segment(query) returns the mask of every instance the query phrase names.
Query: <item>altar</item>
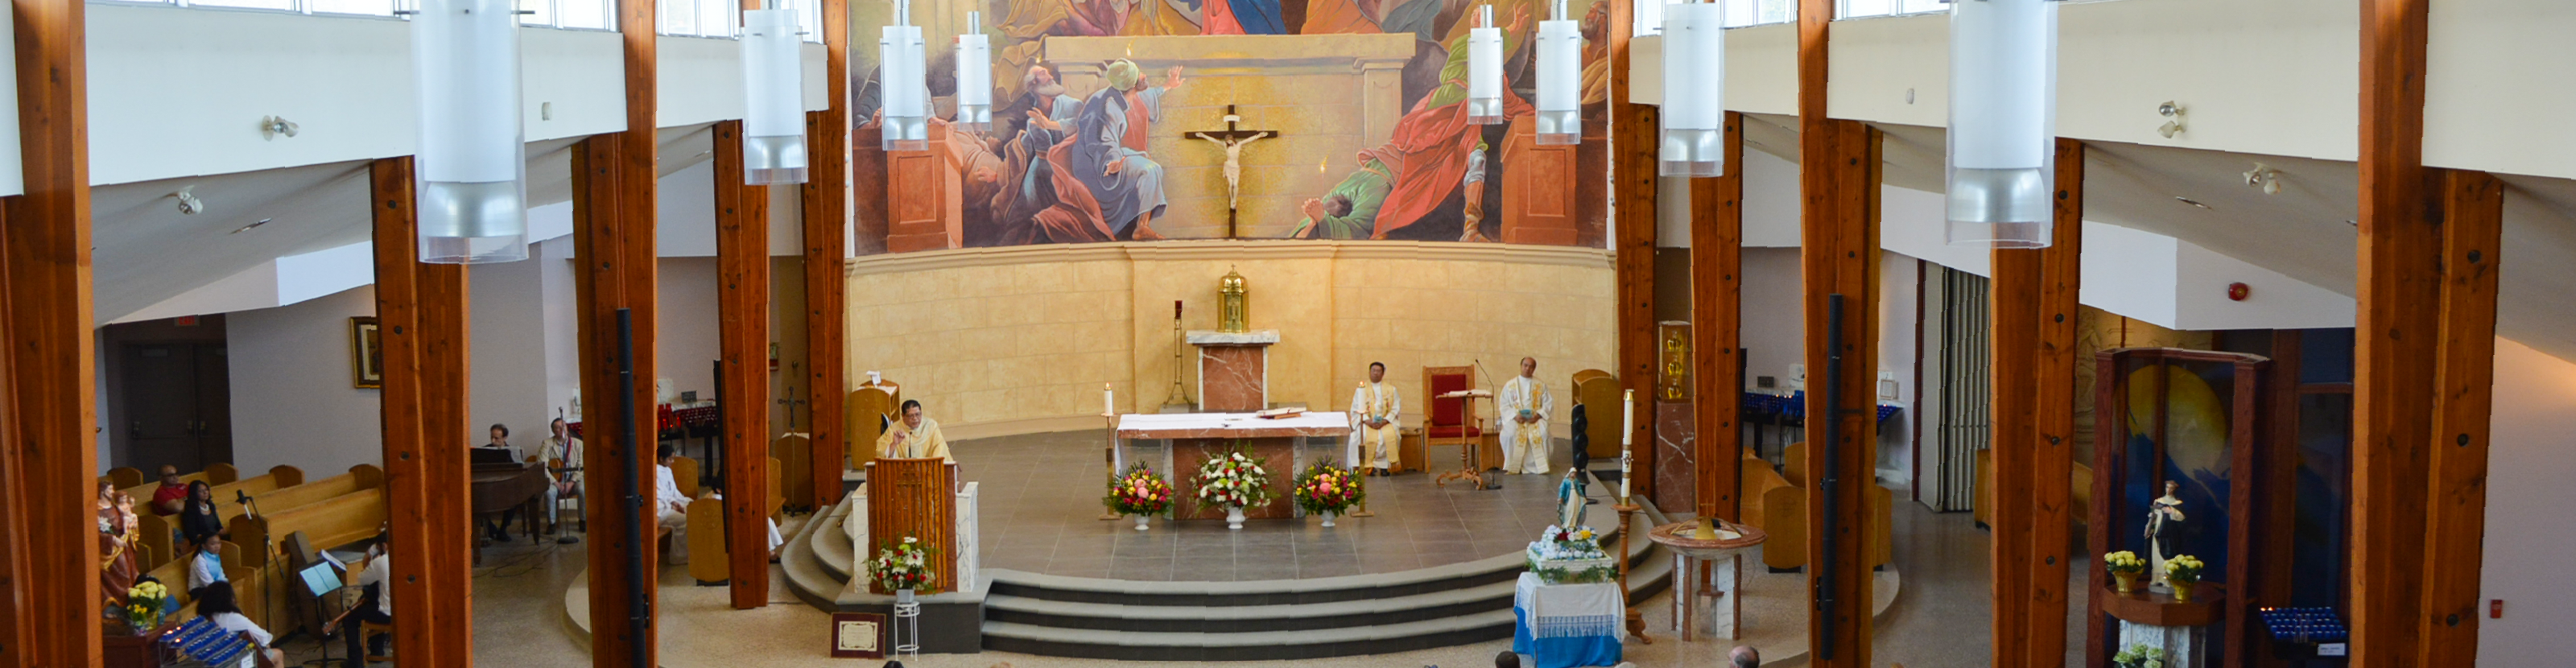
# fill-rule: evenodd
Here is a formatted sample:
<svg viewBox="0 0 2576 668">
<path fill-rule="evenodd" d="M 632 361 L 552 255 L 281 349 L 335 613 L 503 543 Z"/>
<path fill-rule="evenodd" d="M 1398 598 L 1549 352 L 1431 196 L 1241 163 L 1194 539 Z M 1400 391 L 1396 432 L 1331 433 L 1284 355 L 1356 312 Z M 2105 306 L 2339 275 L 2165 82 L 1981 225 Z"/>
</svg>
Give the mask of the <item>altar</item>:
<svg viewBox="0 0 2576 668">
<path fill-rule="evenodd" d="M 1133 414 L 1119 416 L 1116 432 L 1120 442 L 1116 465 L 1120 471 L 1126 468 L 1125 441 L 1150 439 L 1169 440 L 1172 445 L 1160 467 L 1178 492 L 1173 517 L 1179 520 L 1207 519 L 1224 520 L 1224 509 L 1198 505 L 1189 480 L 1205 461 L 1228 454 L 1239 443 L 1253 456 L 1263 459 L 1272 499 L 1268 504 L 1245 508 L 1244 515 L 1252 519 L 1283 519 L 1297 516 L 1291 490 L 1297 472 L 1309 464 L 1296 441 L 1309 437 L 1344 437 L 1350 430 L 1346 412 L 1307 412 L 1291 417 L 1271 419 L 1247 413 Z"/>
</svg>

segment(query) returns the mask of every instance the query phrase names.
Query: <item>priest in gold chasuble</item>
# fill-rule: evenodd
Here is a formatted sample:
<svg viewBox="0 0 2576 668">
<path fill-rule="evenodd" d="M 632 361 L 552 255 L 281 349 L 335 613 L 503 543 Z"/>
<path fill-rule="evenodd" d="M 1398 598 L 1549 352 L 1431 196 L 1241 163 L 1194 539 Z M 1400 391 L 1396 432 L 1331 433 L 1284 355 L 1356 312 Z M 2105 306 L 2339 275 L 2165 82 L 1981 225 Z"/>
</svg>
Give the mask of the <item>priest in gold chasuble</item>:
<svg viewBox="0 0 2576 668">
<path fill-rule="evenodd" d="M 924 416 L 921 404 L 918 400 L 905 400 L 901 405 L 902 419 L 891 424 L 876 444 L 878 458 L 902 459 L 937 458 L 953 463 L 953 459 L 937 422 Z"/>
<path fill-rule="evenodd" d="M 1353 469 L 1372 468 L 1374 475 L 1392 475 L 1399 460 L 1401 398 L 1395 388 L 1383 382 L 1385 367 L 1382 363 L 1372 362 L 1369 367 L 1369 380 L 1357 387 L 1349 405 L 1352 427 L 1348 440 L 1346 460 Z"/>
<path fill-rule="evenodd" d="M 1505 459 L 1503 470 L 1509 473 L 1544 474 L 1549 471 L 1549 451 L 1551 447 L 1549 421 L 1554 402 L 1545 385 L 1535 379 L 1536 361 L 1526 357 L 1521 360 L 1522 374 L 1504 383 L 1497 398 L 1501 445 Z"/>
</svg>

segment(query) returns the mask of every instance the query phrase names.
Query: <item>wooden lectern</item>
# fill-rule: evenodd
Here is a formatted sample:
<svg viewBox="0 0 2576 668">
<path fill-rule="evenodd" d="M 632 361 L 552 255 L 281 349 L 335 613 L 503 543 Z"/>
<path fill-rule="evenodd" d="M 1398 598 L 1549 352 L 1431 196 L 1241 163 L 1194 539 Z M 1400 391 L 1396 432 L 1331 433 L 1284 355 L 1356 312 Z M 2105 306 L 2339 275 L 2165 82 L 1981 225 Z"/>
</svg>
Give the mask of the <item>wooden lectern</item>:
<svg viewBox="0 0 2576 668">
<path fill-rule="evenodd" d="M 934 575 L 932 582 L 938 591 L 959 591 L 961 583 L 956 582 L 958 545 L 956 500 L 958 488 L 954 464 L 937 458 L 905 459 L 878 458 L 866 463 L 868 548 L 857 556 L 862 570 L 854 575 L 865 577 L 865 565 L 877 556 L 877 552 L 907 536 L 917 538 L 928 547 Z M 871 593 L 892 594 L 890 590 L 881 589 L 870 583 Z"/>
</svg>

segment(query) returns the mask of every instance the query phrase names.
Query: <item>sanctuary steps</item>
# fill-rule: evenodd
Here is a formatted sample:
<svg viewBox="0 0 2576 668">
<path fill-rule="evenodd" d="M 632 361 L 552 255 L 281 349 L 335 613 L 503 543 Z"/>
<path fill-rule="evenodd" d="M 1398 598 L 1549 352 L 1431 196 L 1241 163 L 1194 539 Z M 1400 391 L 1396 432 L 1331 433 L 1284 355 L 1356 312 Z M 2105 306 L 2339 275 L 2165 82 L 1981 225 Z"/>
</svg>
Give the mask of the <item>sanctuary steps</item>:
<svg viewBox="0 0 2576 668">
<path fill-rule="evenodd" d="M 1208 661 L 1300 659 L 1389 653 L 1490 641 L 1511 637 L 1513 584 L 1526 565 L 1518 552 L 1473 561 L 1401 572 L 1304 579 L 1241 581 L 1143 581 L 1063 576 L 990 568 L 980 592 L 983 649 L 1050 656 L 1138 661 Z M 825 610 L 851 609 L 841 592 L 849 579 L 850 543 L 837 517 L 846 510 L 836 505 L 805 524 L 782 562 L 790 588 L 803 600 Z M 1670 586 L 1671 564 L 1650 541 L 1630 544 L 1631 588 L 1635 601 L 1651 597 Z M 1662 514 L 1651 509 L 1636 519 L 1639 526 L 1662 521 Z"/>
</svg>

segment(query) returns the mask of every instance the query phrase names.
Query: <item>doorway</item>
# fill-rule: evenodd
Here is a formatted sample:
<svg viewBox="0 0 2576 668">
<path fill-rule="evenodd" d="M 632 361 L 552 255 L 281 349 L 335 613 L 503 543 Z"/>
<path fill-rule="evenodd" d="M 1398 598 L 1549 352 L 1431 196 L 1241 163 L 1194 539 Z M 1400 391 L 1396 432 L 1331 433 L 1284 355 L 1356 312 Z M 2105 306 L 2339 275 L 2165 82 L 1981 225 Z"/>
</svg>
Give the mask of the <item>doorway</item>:
<svg viewBox="0 0 2576 668">
<path fill-rule="evenodd" d="M 102 348 L 109 354 L 114 368 L 106 375 L 115 387 L 109 421 L 101 426 L 111 431 L 118 465 L 150 470 L 166 463 L 184 472 L 202 471 L 208 465 L 233 462 L 227 345 L 221 320 L 216 317 L 112 325 L 106 330 Z"/>
</svg>

